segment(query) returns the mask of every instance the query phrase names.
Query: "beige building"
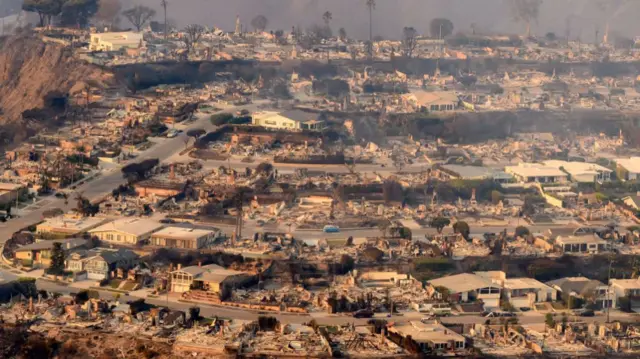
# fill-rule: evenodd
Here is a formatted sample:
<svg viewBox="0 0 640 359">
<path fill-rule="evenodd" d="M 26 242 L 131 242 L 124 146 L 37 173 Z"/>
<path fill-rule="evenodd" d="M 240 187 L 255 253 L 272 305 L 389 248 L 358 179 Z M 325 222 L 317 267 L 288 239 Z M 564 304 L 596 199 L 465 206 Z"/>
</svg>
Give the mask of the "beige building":
<svg viewBox="0 0 640 359">
<path fill-rule="evenodd" d="M 568 175 L 564 172 L 557 168 L 535 163 L 521 163 L 516 166 L 505 166 L 505 172 L 512 175 L 517 180 L 522 183 L 563 183 L 567 181 Z"/>
<path fill-rule="evenodd" d="M 433 92 L 423 91 L 417 91 L 409 94 L 403 95 L 405 102 L 414 107 L 417 111 L 440 112 L 454 111 L 458 106 L 460 101 L 458 97 L 454 92 L 438 91 Z"/>
<path fill-rule="evenodd" d="M 466 347 L 466 338 L 450 329 L 445 327 L 436 320 L 429 322 L 410 321 L 404 324 L 394 325 L 388 328 L 389 332 L 397 334 L 405 338 L 410 336 L 420 347 L 424 352 L 446 352 L 450 353 L 455 351 L 464 350 Z"/>
<path fill-rule="evenodd" d="M 251 280 L 254 277 L 244 272 L 226 269 L 220 266 L 213 264 L 202 266 L 193 266 L 182 268 L 179 266 L 177 270 L 171 273 L 171 283 L 170 287 L 172 292 L 181 293 L 189 291 L 193 289 L 216 293 L 222 292 L 224 288 L 232 286 L 239 287 Z"/>
<path fill-rule="evenodd" d="M 115 244 L 130 245 L 136 245 L 142 241 L 150 239 L 151 235 L 162 228 L 162 224 L 152 220 L 143 218 L 121 218 L 105 224 L 88 232 L 103 241 Z"/>
<path fill-rule="evenodd" d="M 81 238 L 66 238 L 68 239 L 43 240 L 32 243 L 19 248 L 15 252 L 15 258 L 20 261 L 22 265 L 29 266 L 36 268 L 42 267 L 45 268 L 50 266 L 52 251 L 55 243 L 60 243 L 63 250 L 66 252 L 84 245 L 88 242 Z"/>
<path fill-rule="evenodd" d="M 142 33 L 128 32 L 109 32 L 105 33 L 99 33 L 91 34 L 89 49 L 92 51 L 118 51 L 129 48 L 136 48 L 144 46 L 144 42 Z"/>
<path fill-rule="evenodd" d="M 252 125 L 270 128 L 288 130 L 314 130 L 321 131 L 324 127 L 325 121 L 319 119 L 318 114 L 299 110 L 288 110 L 290 111 L 278 112 L 259 112 L 254 114 L 252 118 Z"/>
<path fill-rule="evenodd" d="M 10 183 L 0 183 L 0 204 L 5 205 L 9 203 L 15 203 L 19 196 L 27 192 L 26 187 L 20 184 Z"/>
<path fill-rule="evenodd" d="M 199 249 L 208 247 L 211 243 L 218 236 L 219 232 L 214 230 L 198 229 L 173 226 L 169 226 L 156 232 L 151 235 L 150 244 L 156 246 L 171 248 L 186 249 Z"/>
<path fill-rule="evenodd" d="M 44 222 L 36 226 L 36 233 L 38 237 L 50 239 L 61 238 L 67 238 L 79 236 L 99 226 L 107 221 L 107 219 L 98 217 L 83 217 L 77 218 L 69 216 L 61 216 L 48 219 Z"/>
</svg>

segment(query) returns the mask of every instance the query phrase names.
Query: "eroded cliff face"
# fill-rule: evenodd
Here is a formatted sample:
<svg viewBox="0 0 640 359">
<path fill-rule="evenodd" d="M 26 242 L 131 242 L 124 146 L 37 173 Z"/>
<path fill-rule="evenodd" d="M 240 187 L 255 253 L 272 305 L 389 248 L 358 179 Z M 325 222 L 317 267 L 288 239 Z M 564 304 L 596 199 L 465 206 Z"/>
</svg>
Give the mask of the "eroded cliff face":
<svg viewBox="0 0 640 359">
<path fill-rule="evenodd" d="M 52 125 L 47 119 L 35 121 L 23 119 L 22 113 L 27 110 L 36 109 L 42 109 L 47 110 L 46 96 L 53 93 L 66 94 L 84 89 L 84 82 L 91 80 L 105 85 L 111 81 L 112 76 L 98 67 L 79 60 L 72 56 L 71 50 L 55 43 L 46 43 L 34 35 L 20 35 L 0 40 L 0 145 L 5 145 L 23 140 L 43 127 Z"/>
</svg>

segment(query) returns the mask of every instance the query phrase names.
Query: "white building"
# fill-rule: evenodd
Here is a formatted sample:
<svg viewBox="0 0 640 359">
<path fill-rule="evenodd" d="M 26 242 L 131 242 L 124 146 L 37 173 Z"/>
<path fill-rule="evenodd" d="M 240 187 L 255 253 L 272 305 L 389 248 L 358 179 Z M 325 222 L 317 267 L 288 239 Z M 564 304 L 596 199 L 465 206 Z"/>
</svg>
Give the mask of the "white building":
<svg viewBox="0 0 640 359">
<path fill-rule="evenodd" d="M 489 279 L 495 284 L 502 287 L 502 298 L 509 301 L 515 308 L 532 308 L 535 303 L 537 303 L 557 300 L 558 290 L 534 279 L 525 277 L 521 278 L 507 278 L 505 272 L 501 271 L 478 271 L 473 274 Z"/>
<path fill-rule="evenodd" d="M 98 237 L 102 241 L 110 242 L 115 244 L 128 245 L 135 245 L 150 238 L 153 233 L 163 228 L 162 224 L 151 219 L 139 218 L 127 218 L 126 217 L 112 221 L 89 231 L 90 235 Z"/>
<path fill-rule="evenodd" d="M 403 95 L 405 102 L 412 105 L 417 111 L 441 112 L 454 111 L 459 105 L 460 101 L 455 92 L 439 91 L 430 92 L 428 91 L 417 91 L 409 94 Z"/>
<path fill-rule="evenodd" d="M 640 312 L 640 278 L 635 279 L 611 279 L 610 282 L 611 289 L 615 297 L 615 302 L 619 304 L 619 298 L 624 297 L 629 298 L 631 306 L 631 310 L 636 312 Z"/>
<path fill-rule="evenodd" d="M 624 178 L 618 178 L 621 180 L 635 180 L 640 178 L 640 157 L 632 157 L 628 158 L 623 158 L 615 159 L 616 164 L 618 169 L 624 172 Z"/>
<path fill-rule="evenodd" d="M 505 166 L 505 172 L 511 174 L 521 183 L 563 183 L 567 181 L 567 174 L 557 168 L 551 167 L 536 163 L 521 163 L 516 166 Z"/>
<path fill-rule="evenodd" d="M 423 351 L 444 352 L 451 352 L 457 350 L 462 350 L 466 348 L 466 341 L 465 337 L 445 327 L 436 320 L 431 322 L 411 321 L 407 323 L 394 325 L 389 328 L 389 332 L 397 334 L 403 337 L 411 337 L 420 347 Z"/>
<path fill-rule="evenodd" d="M 569 236 L 558 236 L 555 241 L 557 245 L 563 253 L 572 254 L 595 254 L 605 252 L 610 249 L 610 243 L 600 238 L 599 236 L 592 234 L 593 235 Z"/>
<path fill-rule="evenodd" d="M 299 110 L 288 110 L 290 111 L 278 112 L 274 112 L 270 111 L 254 113 L 252 117 L 252 124 L 256 126 L 260 126 L 269 128 L 289 130 L 314 130 L 319 131 L 324 128 L 324 121 L 318 118 L 318 114 Z"/>
<path fill-rule="evenodd" d="M 144 42 L 142 33 L 128 32 L 109 32 L 105 33 L 97 33 L 91 34 L 89 49 L 92 51 L 118 51 L 129 48 L 136 48 L 144 46 Z"/>
<path fill-rule="evenodd" d="M 469 273 L 464 273 L 440 278 L 429 281 L 429 284 L 436 288 L 443 287 L 447 289 L 449 293 L 449 300 L 456 302 L 470 302 L 478 300 L 482 300 L 484 304 L 485 309 L 490 308 L 495 308 L 499 307 L 500 293 L 500 285 L 495 283 L 492 279 L 475 274 Z"/>
<path fill-rule="evenodd" d="M 582 182 L 589 183 L 610 181 L 612 170 L 603 166 L 594 163 L 576 162 L 572 162 L 557 160 L 544 161 L 545 166 L 556 168 L 562 170 L 570 175 L 572 182 Z"/>
</svg>

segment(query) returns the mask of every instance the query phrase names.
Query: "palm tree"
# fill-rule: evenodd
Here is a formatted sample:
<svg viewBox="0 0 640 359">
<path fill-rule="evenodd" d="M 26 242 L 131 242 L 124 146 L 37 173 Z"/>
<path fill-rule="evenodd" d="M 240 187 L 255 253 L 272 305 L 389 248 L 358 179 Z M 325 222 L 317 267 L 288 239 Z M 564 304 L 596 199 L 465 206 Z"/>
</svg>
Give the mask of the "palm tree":
<svg viewBox="0 0 640 359">
<path fill-rule="evenodd" d="M 161 0 L 161 6 L 163 7 L 164 11 L 164 39 L 166 43 L 168 37 L 167 20 L 167 8 L 168 4 L 167 0 Z"/>
<path fill-rule="evenodd" d="M 368 6 L 369 12 L 370 21 L 369 23 L 370 27 L 369 36 L 369 41 L 371 42 L 373 41 L 372 28 L 372 13 L 376 6 L 376 1 L 374 0 L 367 0 L 366 3 L 367 8 Z"/>
<path fill-rule="evenodd" d="M 329 11 L 325 11 L 323 15 L 323 19 L 325 23 L 326 26 L 328 26 L 332 19 L 332 13 Z"/>
</svg>

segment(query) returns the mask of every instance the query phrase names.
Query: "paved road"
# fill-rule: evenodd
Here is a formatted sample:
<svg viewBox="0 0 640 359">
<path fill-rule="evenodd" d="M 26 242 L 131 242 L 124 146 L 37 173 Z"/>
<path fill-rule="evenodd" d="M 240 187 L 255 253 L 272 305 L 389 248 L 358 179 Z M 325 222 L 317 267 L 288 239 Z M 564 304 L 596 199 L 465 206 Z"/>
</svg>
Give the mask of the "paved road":
<svg viewBox="0 0 640 359">
<path fill-rule="evenodd" d="M 346 314 L 329 314 L 322 312 L 303 315 L 295 314 L 278 314 L 206 305 L 181 302 L 161 296 L 157 298 L 145 298 L 146 302 L 160 306 L 168 306 L 174 309 L 186 311 L 194 305 L 200 307 L 202 315 L 209 317 L 213 316 L 245 320 L 255 320 L 262 315 L 274 316 L 284 323 L 294 323 L 301 324 L 306 323 L 313 319 L 321 325 L 340 325 L 348 323 L 365 324 L 369 319 L 358 319 Z M 454 324 L 483 324 L 488 319 L 478 315 L 463 315 L 440 318 L 443 323 Z M 63 287 L 47 281 L 38 280 L 37 284 L 39 288 L 66 294 L 79 292 L 80 289 L 69 287 Z M 412 320 L 419 320 L 423 316 L 419 313 L 408 312 L 402 315 L 396 315 L 389 317 L 384 314 L 376 314 L 376 318 L 396 322 L 404 322 Z M 523 313 L 517 317 L 520 324 L 541 324 L 545 322 L 545 315 L 540 313 Z M 640 323 L 640 316 L 615 311 L 610 314 L 610 321 L 616 321 Z M 603 323 L 607 321 L 606 314 L 599 314 L 594 317 L 582 317 L 568 316 L 569 320 L 589 323 L 594 322 Z M 140 299 L 129 295 L 120 296 L 121 303 Z M 101 297 L 107 299 L 114 299 L 115 294 L 107 291 L 101 291 Z M 556 314 L 556 320 L 560 320 L 561 314 Z"/>
</svg>

